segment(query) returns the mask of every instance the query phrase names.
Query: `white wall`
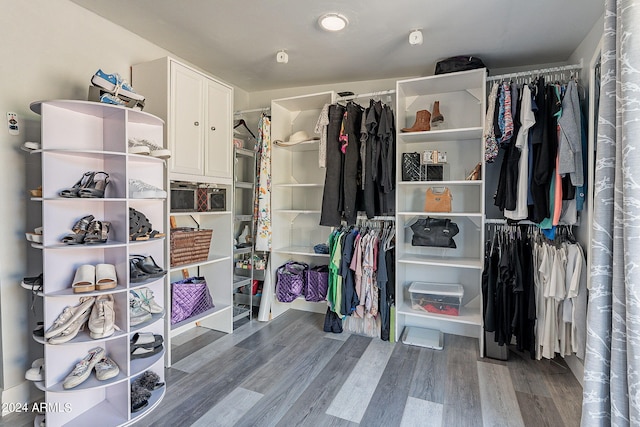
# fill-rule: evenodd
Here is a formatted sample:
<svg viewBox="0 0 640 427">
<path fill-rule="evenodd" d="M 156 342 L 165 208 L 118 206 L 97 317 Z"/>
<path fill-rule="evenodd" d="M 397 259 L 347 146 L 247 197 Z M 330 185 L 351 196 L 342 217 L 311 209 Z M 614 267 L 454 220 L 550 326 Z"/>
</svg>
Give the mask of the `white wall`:
<svg viewBox="0 0 640 427">
<path fill-rule="evenodd" d="M 25 140 L 40 141 L 40 117 L 29 110 L 29 104 L 36 100 L 59 99 L 86 99 L 91 77 L 99 67 L 109 73 L 117 72 L 130 80 L 130 65 L 170 55 L 167 51 L 100 17 L 66 0 L 34 0 L 24 1 L 0 0 L 2 37 L 0 44 L 0 111 L 3 121 L 7 111 L 17 112 L 21 121 L 21 135 L 11 137 L 5 127 L 0 130 L 0 192 L 2 199 L 0 206 L 0 324 L 1 341 L 0 386 L 2 390 L 1 402 L 18 402 L 27 401 L 36 395 L 36 388 L 24 381 L 24 373 L 34 358 L 42 355 L 42 347 L 34 343 L 30 336 L 35 323 L 35 316 L 29 312 L 30 294 L 19 286 L 22 277 L 41 273 L 41 252 L 27 246 L 23 233 L 40 225 L 39 203 L 27 201 L 27 190 L 40 185 L 40 169 L 38 155 L 27 155 L 18 148 Z M 237 91 L 239 98 L 247 99 L 246 91 Z"/>
</svg>

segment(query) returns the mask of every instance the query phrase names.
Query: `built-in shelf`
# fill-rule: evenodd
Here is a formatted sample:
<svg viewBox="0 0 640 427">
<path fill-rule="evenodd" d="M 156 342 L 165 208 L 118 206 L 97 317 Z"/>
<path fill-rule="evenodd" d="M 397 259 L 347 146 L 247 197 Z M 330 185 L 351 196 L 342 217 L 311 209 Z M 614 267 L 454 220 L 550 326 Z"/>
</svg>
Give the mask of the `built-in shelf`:
<svg viewBox="0 0 640 427">
<path fill-rule="evenodd" d="M 470 269 L 482 269 L 483 265 L 482 260 L 478 259 L 470 258 L 442 257 L 434 257 L 415 255 L 405 255 L 397 259 L 399 263 L 408 264 L 412 264 L 433 266 L 456 267 Z"/>
<path fill-rule="evenodd" d="M 235 255 L 248 254 L 252 252 L 252 247 L 245 247 L 241 248 L 235 248 L 233 252 L 234 254 Z"/>
<path fill-rule="evenodd" d="M 211 216 L 226 215 L 231 214 L 231 211 L 209 211 L 203 212 L 194 211 L 190 212 L 170 212 L 169 216 L 176 216 L 174 217 L 185 216 Z"/>
<path fill-rule="evenodd" d="M 323 184 L 313 183 L 284 183 L 280 184 L 274 184 L 274 187 L 283 188 L 323 188 L 324 186 Z"/>
<path fill-rule="evenodd" d="M 241 148 L 236 148 L 235 151 L 236 155 L 241 156 L 254 157 L 256 153 L 252 150 Z"/>
<path fill-rule="evenodd" d="M 237 181 L 235 182 L 235 186 L 236 188 L 249 189 L 253 189 L 254 185 L 254 183 L 250 182 Z"/>
<path fill-rule="evenodd" d="M 234 314 L 233 319 L 234 323 L 235 322 L 246 317 L 249 317 L 251 313 L 249 309 L 236 306 L 234 306 L 233 309 Z"/>
<path fill-rule="evenodd" d="M 423 211 L 419 212 L 398 212 L 397 215 L 400 216 L 419 216 L 423 217 L 425 216 L 434 217 L 438 217 L 473 218 L 482 218 L 483 214 L 478 212 L 474 213 L 454 212 L 432 212 Z"/>
<path fill-rule="evenodd" d="M 450 181 L 400 181 L 396 184 L 404 186 L 452 186 L 456 185 L 471 186 L 481 186 L 483 182 L 482 180 L 454 180 Z"/>
<path fill-rule="evenodd" d="M 442 321 L 480 326 L 482 323 L 482 317 L 478 307 L 468 307 L 464 306 L 460 307 L 460 311 L 458 316 L 430 313 L 425 311 L 413 309 L 410 301 L 405 301 L 403 305 L 398 308 L 398 314 L 402 314 L 408 316 L 413 316 L 421 318 L 428 318 L 435 319 Z"/>
<path fill-rule="evenodd" d="M 307 151 L 314 151 L 318 150 L 319 144 L 319 140 L 311 140 L 307 141 L 304 141 L 294 145 L 285 145 L 273 144 L 274 149 L 279 150 L 285 150 L 294 152 Z"/>
<path fill-rule="evenodd" d="M 469 140 L 471 144 L 478 142 L 478 139 L 482 137 L 483 131 L 483 127 L 479 127 L 461 128 L 457 129 L 437 130 L 417 132 L 398 133 L 398 137 L 405 143 L 419 143 L 428 142 L 451 141 L 460 141 Z"/>
<path fill-rule="evenodd" d="M 249 277 L 238 276 L 234 275 L 234 280 L 233 284 L 234 290 L 235 290 L 244 286 L 251 285 L 252 281 L 253 280 Z"/>
<path fill-rule="evenodd" d="M 195 263 L 183 264 L 176 266 L 170 267 L 170 272 L 179 271 L 192 268 L 204 266 L 224 261 L 229 260 L 230 256 L 217 255 L 213 255 L 206 260 L 201 262 Z"/>
<path fill-rule="evenodd" d="M 64 389 L 62 381 L 46 388 L 46 391 L 50 392 L 65 393 L 75 392 L 81 390 L 86 390 L 104 388 L 128 379 L 125 369 L 121 369 L 119 373 L 116 377 L 103 381 L 98 380 L 95 375 L 91 375 L 86 380 L 76 387 L 69 389 Z M 69 372 L 74 369 L 75 364 L 69 367 Z"/>
<path fill-rule="evenodd" d="M 313 247 L 301 246 L 288 246 L 290 247 L 285 247 L 272 250 L 277 253 L 295 255 L 303 255 L 321 257 L 329 257 L 329 254 L 319 254 L 314 252 Z"/>
<path fill-rule="evenodd" d="M 94 296 L 127 292 L 128 289 L 123 285 L 118 285 L 114 288 L 105 290 L 99 290 L 87 292 L 74 292 L 74 289 L 71 287 L 57 291 L 44 294 L 49 297 L 63 297 L 74 296 L 81 297 L 90 296 Z"/>
<path fill-rule="evenodd" d="M 253 215 L 235 215 L 233 219 L 237 222 L 244 222 L 253 221 Z"/>
<path fill-rule="evenodd" d="M 228 305 L 217 303 L 214 301 L 215 307 L 211 309 L 197 315 L 191 317 L 175 324 L 171 324 L 171 331 L 172 337 L 191 328 L 193 323 L 215 315 L 222 315 L 226 310 L 230 310 L 233 308 Z"/>
<path fill-rule="evenodd" d="M 307 210 L 287 209 L 280 209 L 278 210 L 274 210 L 275 213 L 292 214 L 319 214 L 322 212 L 319 210 Z"/>
</svg>

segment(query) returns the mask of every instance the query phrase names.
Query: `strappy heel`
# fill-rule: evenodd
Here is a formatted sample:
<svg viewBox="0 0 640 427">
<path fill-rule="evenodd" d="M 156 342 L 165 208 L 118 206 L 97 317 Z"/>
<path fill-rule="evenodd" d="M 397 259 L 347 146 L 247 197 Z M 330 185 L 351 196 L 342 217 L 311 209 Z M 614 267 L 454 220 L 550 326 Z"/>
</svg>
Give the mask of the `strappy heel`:
<svg viewBox="0 0 640 427">
<path fill-rule="evenodd" d="M 110 228 L 110 222 L 102 221 L 93 221 L 89 224 L 87 232 L 84 239 L 84 243 L 89 244 L 93 244 L 106 243 L 108 239 L 108 235 Z"/>
<path fill-rule="evenodd" d="M 90 171 L 83 174 L 83 175 L 72 187 L 61 190 L 58 193 L 60 197 L 69 198 L 74 198 L 79 197 L 79 192 L 93 183 L 93 179 L 96 173 Z"/>
<path fill-rule="evenodd" d="M 69 245 L 80 244 L 84 243 L 85 237 L 90 224 L 94 219 L 94 215 L 87 215 L 79 220 L 73 225 L 72 230 L 73 234 L 69 234 L 65 236 L 61 239 L 61 242 Z"/>
<path fill-rule="evenodd" d="M 91 182 L 86 187 L 82 188 L 78 191 L 78 196 L 84 198 L 104 198 L 106 188 L 109 183 L 109 174 L 101 171 L 102 172 L 95 172 L 91 178 Z M 101 174 L 105 177 L 101 179 L 95 179 L 96 176 Z"/>
</svg>

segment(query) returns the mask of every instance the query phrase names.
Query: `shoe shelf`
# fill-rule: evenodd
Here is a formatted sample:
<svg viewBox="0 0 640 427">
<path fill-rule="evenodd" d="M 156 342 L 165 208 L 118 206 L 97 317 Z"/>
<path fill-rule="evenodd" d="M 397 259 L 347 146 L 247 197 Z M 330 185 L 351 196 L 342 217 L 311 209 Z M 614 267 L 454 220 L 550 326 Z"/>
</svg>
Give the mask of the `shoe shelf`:
<svg viewBox="0 0 640 427">
<path fill-rule="evenodd" d="M 209 265 L 229 260 L 232 257 L 224 255 L 209 255 L 208 259 L 204 261 L 193 263 L 179 265 L 172 267 L 170 267 L 169 271 L 172 272 L 180 271 L 186 269 L 190 269 L 199 267 L 203 267 Z"/>
<path fill-rule="evenodd" d="M 484 179 L 484 147 L 483 138 L 486 92 L 485 69 L 467 71 L 398 81 L 396 85 L 396 142 L 396 221 L 398 225 L 396 239 L 396 336 L 401 337 L 405 327 L 429 328 L 448 333 L 478 338 L 481 356 L 483 352 L 481 281 L 484 256 L 485 184 Z M 412 307 L 409 287 L 413 281 L 425 281 L 426 276 L 428 282 L 461 285 L 464 290 L 459 316 L 430 313 Z M 457 248 L 442 248 L 412 245 L 413 232 L 410 227 L 417 218 L 449 218 L 459 226 L 459 233 L 453 237 Z M 442 181 L 402 181 L 402 153 L 418 153 L 422 155 L 425 150 L 436 150 L 447 155 Z M 447 187 L 452 195 L 451 212 L 425 212 L 425 193 L 428 189 Z M 411 128 L 424 115 L 423 110 L 433 112 L 436 101 L 440 112 L 444 117 L 444 122 L 428 130 L 413 132 L 401 132 L 402 128 Z M 479 180 L 467 180 L 479 163 L 482 167 Z"/>
<path fill-rule="evenodd" d="M 227 313 L 232 313 L 232 307 L 233 306 L 216 302 L 214 294 L 214 303 L 215 307 L 211 309 L 196 315 L 177 323 L 171 325 L 171 335 L 174 336 L 179 334 L 193 327 L 195 323 L 214 315 L 223 315 Z"/>
<path fill-rule="evenodd" d="M 159 352 L 141 359 L 131 359 L 129 339 L 137 331 L 149 331 L 166 336 L 167 330 L 165 313 L 153 314 L 147 322 L 132 326 L 130 320 L 130 290 L 148 287 L 155 301 L 166 310 L 168 301 L 165 295 L 169 274 L 135 283 L 130 282 L 130 254 L 149 256 L 164 270 L 168 270 L 167 239 L 163 237 L 141 241 L 129 242 L 129 207 L 146 214 L 155 231 L 168 234 L 167 198 L 139 199 L 130 197 L 130 180 L 135 179 L 167 191 L 167 174 L 164 159 L 128 153 L 128 139 L 133 137 L 162 142 L 164 122 L 153 115 L 119 106 L 94 102 L 61 100 L 32 103 L 31 110 L 42 115 L 42 149 L 38 150 L 42 165 L 42 197 L 31 199 L 42 202 L 43 243 L 35 245 L 43 251 L 43 274 L 47 282 L 44 286 L 42 315 L 46 332 L 66 307 L 78 307 L 81 298 L 95 298 L 105 295 L 113 295 L 114 324 L 120 329 L 105 337 L 92 339 L 87 323 L 70 341 L 55 344 L 33 334 L 33 339 L 44 346 L 45 371 L 44 381 L 35 385 L 44 391 L 47 405 L 70 406 L 70 411 L 51 412 L 46 414 L 47 425 L 83 426 L 100 424 L 108 426 L 125 425 L 132 422 L 130 385 L 134 378 L 146 369 L 153 369 L 164 382 L 164 361 L 166 345 Z M 93 370 L 86 379 L 73 388 L 65 389 L 63 383 L 79 361 L 86 357 L 88 351 L 100 346 L 119 368 L 119 374 L 107 380 L 98 380 Z M 114 265 L 117 284 L 114 288 L 87 292 L 74 292 L 75 273 L 86 265 L 109 264 Z M 110 222 L 106 242 L 94 244 L 64 244 L 60 239 L 72 233 L 73 225 L 86 215 L 93 215 L 95 221 Z M 102 198 L 60 197 L 59 191 L 84 186 L 89 189 L 105 176 L 97 173 L 93 181 L 83 180 L 84 174 L 91 171 L 108 173 L 108 181 Z M 155 392 L 149 405 L 135 415 L 136 419 L 156 407 L 164 395 L 165 387 Z M 92 316 L 99 317 L 98 303 L 94 303 L 90 310 Z"/>
</svg>

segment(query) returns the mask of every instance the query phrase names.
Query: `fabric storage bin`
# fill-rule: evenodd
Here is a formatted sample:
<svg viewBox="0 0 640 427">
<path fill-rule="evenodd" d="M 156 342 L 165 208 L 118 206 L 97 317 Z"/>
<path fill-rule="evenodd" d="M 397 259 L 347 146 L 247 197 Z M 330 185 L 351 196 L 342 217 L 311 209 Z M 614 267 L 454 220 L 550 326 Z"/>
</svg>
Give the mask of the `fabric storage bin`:
<svg viewBox="0 0 640 427">
<path fill-rule="evenodd" d="M 409 287 L 409 292 L 411 297 L 412 309 L 431 313 L 458 316 L 464 292 L 463 287 L 459 284 L 449 284 L 418 282 L 412 282 Z"/>
</svg>

